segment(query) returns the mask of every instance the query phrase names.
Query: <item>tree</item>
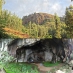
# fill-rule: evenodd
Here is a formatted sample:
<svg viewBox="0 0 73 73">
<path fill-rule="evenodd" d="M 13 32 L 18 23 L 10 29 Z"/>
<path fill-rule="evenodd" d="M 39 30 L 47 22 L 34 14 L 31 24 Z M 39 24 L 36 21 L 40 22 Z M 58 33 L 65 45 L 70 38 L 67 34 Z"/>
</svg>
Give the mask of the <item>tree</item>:
<svg viewBox="0 0 73 73">
<path fill-rule="evenodd" d="M 29 34 L 31 37 L 31 29 L 32 25 L 30 21 L 29 23 L 29 27 L 28 25 L 29 29 Z"/>
<path fill-rule="evenodd" d="M 73 38 L 73 6 L 71 4 L 67 9 L 66 7 L 65 18 L 65 22 L 67 26 L 67 32 L 68 36 L 67 34 L 68 38 Z"/>
<path fill-rule="evenodd" d="M 54 19 L 55 17 L 55 24 L 56 28 L 55 35 L 56 38 L 61 38 L 61 25 L 60 27 L 61 24 L 60 19 L 57 15 L 56 13 Z"/>
<path fill-rule="evenodd" d="M 5 0 L 0 0 L 0 15 L 1 17 L 2 7 L 5 2 Z"/>
<path fill-rule="evenodd" d="M 4 15 L 2 9 L 2 7 L 5 2 L 4 0 L 0 0 L 0 38 L 4 38 L 8 36 L 4 33 L 3 27 L 4 29 L 5 26 L 5 20 Z"/>
</svg>

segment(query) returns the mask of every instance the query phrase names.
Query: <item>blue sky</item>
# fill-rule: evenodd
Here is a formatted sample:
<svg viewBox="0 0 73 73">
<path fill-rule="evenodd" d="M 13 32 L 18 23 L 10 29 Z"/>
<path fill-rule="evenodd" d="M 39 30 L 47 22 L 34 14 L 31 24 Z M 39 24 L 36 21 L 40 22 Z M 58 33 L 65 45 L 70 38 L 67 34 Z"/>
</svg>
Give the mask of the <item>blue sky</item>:
<svg viewBox="0 0 73 73">
<path fill-rule="evenodd" d="M 70 4 L 73 5 L 73 0 L 71 3 L 71 0 L 4 0 L 7 2 L 3 5 L 3 9 L 6 9 L 12 12 L 13 13 L 14 13 L 20 17 L 22 18 L 24 16 L 34 13 L 34 12 L 39 13 L 39 12 L 52 14 L 56 13 L 60 16 L 63 16 L 65 12 L 66 6 L 67 8 Z"/>
</svg>

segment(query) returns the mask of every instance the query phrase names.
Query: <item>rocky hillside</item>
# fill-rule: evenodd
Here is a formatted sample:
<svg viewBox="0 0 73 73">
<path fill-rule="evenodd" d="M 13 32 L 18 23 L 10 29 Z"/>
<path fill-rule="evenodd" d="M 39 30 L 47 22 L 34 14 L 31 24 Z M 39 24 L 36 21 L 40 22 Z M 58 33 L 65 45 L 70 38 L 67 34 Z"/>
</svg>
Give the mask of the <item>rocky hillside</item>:
<svg viewBox="0 0 73 73">
<path fill-rule="evenodd" d="M 35 14 L 31 14 L 27 16 L 25 16 L 22 18 L 23 24 L 24 25 L 28 24 L 31 20 L 31 24 L 32 23 L 40 24 L 40 25 L 47 21 L 52 21 L 54 18 L 54 16 L 50 14 L 46 13 L 33 13 Z"/>
</svg>

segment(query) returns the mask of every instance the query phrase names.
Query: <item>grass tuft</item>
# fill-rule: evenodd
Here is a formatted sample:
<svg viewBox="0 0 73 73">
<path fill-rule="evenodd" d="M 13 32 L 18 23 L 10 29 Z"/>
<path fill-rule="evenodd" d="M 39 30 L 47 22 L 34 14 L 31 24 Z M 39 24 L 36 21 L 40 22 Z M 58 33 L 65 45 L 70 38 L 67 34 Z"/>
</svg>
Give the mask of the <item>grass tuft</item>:
<svg viewBox="0 0 73 73">
<path fill-rule="evenodd" d="M 43 66 L 47 67 L 51 67 L 56 66 L 60 64 L 60 62 L 53 63 L 51 62 L 43 62 Z"/>
</svg>

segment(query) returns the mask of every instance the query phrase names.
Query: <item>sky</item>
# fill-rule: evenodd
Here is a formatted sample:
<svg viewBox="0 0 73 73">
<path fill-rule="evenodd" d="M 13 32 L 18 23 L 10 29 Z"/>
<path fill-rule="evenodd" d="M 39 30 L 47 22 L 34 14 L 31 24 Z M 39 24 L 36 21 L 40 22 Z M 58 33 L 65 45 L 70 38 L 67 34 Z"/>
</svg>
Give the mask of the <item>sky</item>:
<svg viewBox="0 0 73 73">
<path fill-rule="evenodd" d="M 7 2 L 3 5 L 3 9 L 6 9 L 7 10 L 12 12 L 10 13 L 14 13 L 21 18 L 24 16 L 26 16 L 30 14 L 37 13 L 41 12 L 44 13 L 52 14 L 57 13 L 58 16 L 62 16 L 66 13 L 65 12 L 66 7 L 69 7 L 69 5 L 73 5 L 73 1 L 69 0 L 4 0 Z"/>
</svg>

